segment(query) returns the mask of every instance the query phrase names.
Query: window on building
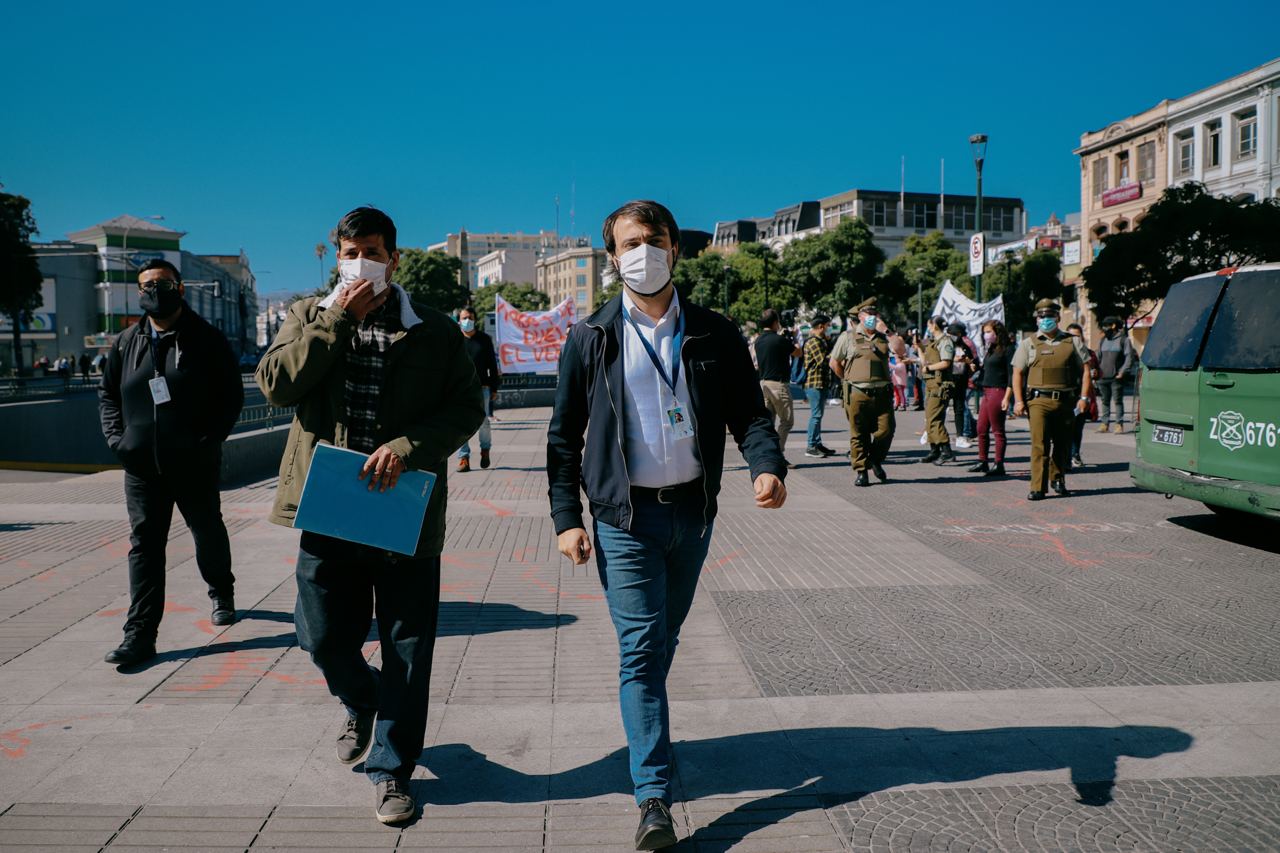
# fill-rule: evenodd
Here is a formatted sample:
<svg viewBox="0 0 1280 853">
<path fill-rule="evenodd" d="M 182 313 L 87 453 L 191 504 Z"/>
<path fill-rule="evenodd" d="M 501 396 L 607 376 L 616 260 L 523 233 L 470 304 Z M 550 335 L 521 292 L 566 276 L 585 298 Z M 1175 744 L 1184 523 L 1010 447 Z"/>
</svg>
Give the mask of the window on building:
<svg viewBox="0 0 1280 853">
<path fill-rule="evenodd" d="M 584 258 L 577 258 L 576 261 L 576 266 L 579 268 L 585 268 L 587 265 L 587 260 Z"/>
<path fill-rule="evenodd" d="M 576 302 L 584 304 L 588 301 L 588 295 L 586 289 L 581 289 L 577 291 Z"/>
<path fill-rule="evenodd" d="M 983 230 L 991 232 L 1005 232 L 1014 230 L 1014 210 L 1008 207 L 993 205 L 983 210 Z"/>
<path fill-rule="evenodd" d="M 975 208 L 968 205 L 958 204 L 946 206 L 944 210 L 944 227 L 952 230 L 975 231 Z"/>
<path fill-rule="evenodd" d="M 1124 186 L 1131 182 L 1130 154 L 1128 150 L 1119 152 L 1116 156 L 1116 186 Z"/>
<path fill-rule="evenodd" d="M 1092 185 L 1094 198 L 1100 198 L 1104 192 L 1108 189 L 1108 184 L 1107 163 L 1105 159 L 1099 158 L 1092 163 Z"/>
<path fill-rule="evenodd" d="M 923 202 L 915 202 L 905 214 L 909 226 L 918 229 L 937 229 L 937 214 L 936 205 Z"/>
<path fill-rule="evenodd" d="M 1251 108 L 1235 115 L 1236 131 L 1236 153 L 1237 159 L 1248 159 L 1255 156 L 1257 149 L 1257 113 L 1256 108 Z"/>
<path fill-rule="evenodd" d="M 1149 141 L 1139 145 L 1137 149 L 1137 180 L 1144 185 L 1154 181 L 1156 168 L 1156 145 L 1154 141 Z"/>
<path fill-rule="evenodd" d="M 1221 120 L 1214 120 L 1205 124 L 1205 168 L 1214 168 L 1221 165 Z"/>
<path fill-rule="evenodd" d="M 1178 158 L 1178 175 L 1187 175 L 1194 171 L 1194 137 L 1189 131 L 1176 136 L 1175 148 Z"/>
<path fill-rule="evenodd" d="M 872 226 L 883 227 L 896 227 L 897 223 L 896 210 L 897 205 L 881 200 L 879 201 L 865 202 L 864 208 L 868 213 L 867 217 Z"/>
<path fill-rule="evenodd" d="M 582 287 L 586 285 L 587 277 L 585 274 L 578 274 L 576 277 L 576 284 L 578 287 Z"/>
</svg>

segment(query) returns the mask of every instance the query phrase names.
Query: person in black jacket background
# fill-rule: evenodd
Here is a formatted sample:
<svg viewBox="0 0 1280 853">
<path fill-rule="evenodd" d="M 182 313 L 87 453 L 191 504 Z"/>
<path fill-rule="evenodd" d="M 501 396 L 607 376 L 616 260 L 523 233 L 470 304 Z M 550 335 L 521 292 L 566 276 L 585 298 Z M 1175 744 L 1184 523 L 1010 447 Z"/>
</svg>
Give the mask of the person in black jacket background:
<svg viewBox="0 0 1280 853">
<path fill-rule="evenodd" d="M 193 534 L 198 568 L 210 591 L 213 624 L 226 626 L 235 622 L 234 589 L 229 539 L 220 511 L 219 479 L 222 444 L 238 419 L 243 403 L 243 387 L 237 361 L 225 336 L 193 311 L 184 301 L 184 289 L 178 269 L 166 260 L 150 260 L 139 273 L 139 304 L 148 316 L 119 335 L 108 355 L 99 390 L 100 418 L 104 438 L 125 469 L 125 494 L 131 529 L 129 564 L 131 602 L 126 619 L 123 644 L 105 656 L 105 661 L 126 666 L 152 658 L 164 604 L 166 546 L 175 503 Z"/>
<path fill-rule="evenodd" d="M 477 313 L 473 307 L 467 306 L 459 310 L 458 321 L 464 337 L 464 346 L 473 363 L 481 385 L 485 409 L 485 418 L 478 430 L 481 468 L 488 468 L 491 463 L 491 436 L 490 417 L 501 381 L 501 375 L 497 362 L 493 340 L 477 326 Z M 470 438 L 458 451 L 458 471 L 467 473 L 470 469 Z"/>
<path fill-rule="evenodd" d="M 593 518 L 598 570 L 619 642 L 621 709 L 640 821 L 635 840 L 637 850 L 659 849 L 677 843 L 672 818 L 672 765 L 666 680 L 709 546 L 723 471 L 726 426 L 748 462 L 757 507 L 780 508 L 787 497 L 783 482 L 787 468 L 744 340 L 729 319 L 678 297 L 670 276 L 679 248 L 679 230 L 669 209 L 653 201 L 633 201 L 621 207 L 604 221 L 604 242 L 616 275 L 624 283 L 620 293 L 571 331 L 561 355 L 555 406 L 548 433 L 549 496 L 559 550 L 577 565 L 585 564 L 593 551 L 584 523 L 580 489 L 585 490 Z"/>
</svg>

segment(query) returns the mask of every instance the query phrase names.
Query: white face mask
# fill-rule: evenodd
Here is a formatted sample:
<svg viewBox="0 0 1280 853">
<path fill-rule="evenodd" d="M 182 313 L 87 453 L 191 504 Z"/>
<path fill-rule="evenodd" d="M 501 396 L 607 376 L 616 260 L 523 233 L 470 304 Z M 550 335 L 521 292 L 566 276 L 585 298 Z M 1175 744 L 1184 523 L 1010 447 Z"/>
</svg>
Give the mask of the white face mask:
<svg viewBox="0 0 1280 853">
<path fill-rule="evenodd" d="M 644 296 L 651 296 L 662 290 L 671 279 L 670 267 L 668 263 L 666 250 L 647 244 L 643 244 L 624 253 L 618 259 L 620 276 L 628 288 L 637 294 Z"/>
<path fill-rule="evenodd" d="M 360 279 L 369 281 L 376 295 L 386 288 L 386 275 L 387 265 L 376 261 L 362 258 L 354 259 L 340 259 L 339 267 L 340 286 L 345 287 Z"/>
</svg>

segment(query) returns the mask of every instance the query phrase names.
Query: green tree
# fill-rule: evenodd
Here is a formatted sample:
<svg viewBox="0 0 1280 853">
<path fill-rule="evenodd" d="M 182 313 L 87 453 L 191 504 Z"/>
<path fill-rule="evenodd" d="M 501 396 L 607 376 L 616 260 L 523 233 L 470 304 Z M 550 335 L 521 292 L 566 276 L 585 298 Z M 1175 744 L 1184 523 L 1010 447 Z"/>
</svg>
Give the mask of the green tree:
<svg viewBox="0 0 1280 853">
<path fill-rule="evenodd" d="M 918 313 L 926 322 L 945 282 L 949 280 L 966 295 L 972 297 L 974 293 L 966 255 L 950 243 L 942 232 L 932 232 L 926 235 L 910 235 L 904 241 L 904 252 L 885 263 L 885 275 L 897 274 L 902 277 L 897 289 L 900 295 L 898 302 L 881 308 L 886 311 L 903 315 L 914 326 Z M 921 296 L 917 301 L 917 288 Z"/>
<path fill-rule="evenodd" d="M 444 313 L 452 313 L 469 303 L 472 294 L 467 287 L 459 282 L 459 275 L 462 269 L 462 260 L 437 250 L 429 251 L 416 248 L 401 248 L 400 253 L 400 263 L 392 278 L 403 287 L 413 300 Z"/>
<path fill-rule="evenodd" d="M 862 219 L 846 219 L 833 229 L 786 244 L 781 261 L 781 279 L 793 288 L 805 304 L 833 315 L 841 315 L 854 305 L 874 294 L 877 281 L 877 271 L 885 261 L 885 254 L 873 241 L 873 233 Z"/>
<path fill-rule="evenodd" d="M 495 310 L 496 296 L 500 296 L 519 311 L 538 311 L 548 309 L 550 301 L 549 295 L 530 284 L 508 282 L 498 282 L 476 289 L 472 294 L 471 304 L 481 317 Z"/>
<path fill-rule="evenodd" d="M 1166 189 L 1134 230 L 1105 236 L 1101 252 L 1083 274 L 1096 317 L 1109 315 L 1130 316 L 1145 302 L 1162 300 L 1173 284 L 1189 276 L 1235 266 L 1280 260 L 1280 200 L 1240 201 L 1213 196 L 1201 183 L 1190 183 Z"/>
<path fill-rule="evenodd" d="M 984 297 L 991 298 L 1001 294 L 1004 302 L 1006 327 L 1012 330 L 1034 328 L 1034 305 L 1038 300 L 1046 297 L 1062 302 L 1063 288 L 1061 280 L 1061 256 L 1055 251 L 1039 250 L 1023 257 L 1007 254 L 988 268 L 984 275 Z"/>
<path fill-rule="evenodd" d="M 42 277 L 36 257 L 30 243 L 31 238 L 38 230 L 27 198 L 3 192 L 0 184 L 0 271 L 0 312 L 9 318 L 12 328 L 15 373 L 23 373 L 21 346 L 21 325 L 29 320 L 31 312 L 42 304 L 41 289 Z"/>
</svg>

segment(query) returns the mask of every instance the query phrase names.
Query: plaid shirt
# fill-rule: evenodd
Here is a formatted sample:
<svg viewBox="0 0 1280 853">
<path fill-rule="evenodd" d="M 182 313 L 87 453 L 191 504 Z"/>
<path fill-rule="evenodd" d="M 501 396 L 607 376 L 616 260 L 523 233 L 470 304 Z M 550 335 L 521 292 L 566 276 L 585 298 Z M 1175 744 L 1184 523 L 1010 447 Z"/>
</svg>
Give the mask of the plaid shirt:
<svg viewBox="0 0 1280 853">
<path fill-rule="evenodd" d="M 397 292 L 393 289 L 387 300 L 379 310 L 370 313 L 356 328 L 351 340 L 351 349 L 347 356 L 347 372 L 345 388 L 345 406 L 348 428 L 348 448 L 371 454 L 378 446 L 376 436 L 379 398 L 383 383 L 383 374 L 386 353 L 396 333 L 401 330 L 400 315 Z"/>
<path fill-rule="evenodd" d="M 825 336 L 811 335 L 806 340 L 803 349 L 803 362 L 806 373 L 805 388 L 812 389 L 825 390 L 830 384 L 829 354 L 831 347 Z"/>
</svg>

